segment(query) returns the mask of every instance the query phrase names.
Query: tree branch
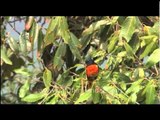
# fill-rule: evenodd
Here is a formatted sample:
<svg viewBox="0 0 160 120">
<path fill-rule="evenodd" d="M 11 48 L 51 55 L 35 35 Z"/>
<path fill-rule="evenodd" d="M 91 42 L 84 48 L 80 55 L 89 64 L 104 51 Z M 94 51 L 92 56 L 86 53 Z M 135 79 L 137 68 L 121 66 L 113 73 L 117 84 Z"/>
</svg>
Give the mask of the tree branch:
<svg viewBox="0 0 160 120">
<path fill-rule="evenodd" d="M 20 35 L 20 32 L 19 32 L 13 27 L 11 23 L 7 22 L 14 31 Z"/>
</svg>

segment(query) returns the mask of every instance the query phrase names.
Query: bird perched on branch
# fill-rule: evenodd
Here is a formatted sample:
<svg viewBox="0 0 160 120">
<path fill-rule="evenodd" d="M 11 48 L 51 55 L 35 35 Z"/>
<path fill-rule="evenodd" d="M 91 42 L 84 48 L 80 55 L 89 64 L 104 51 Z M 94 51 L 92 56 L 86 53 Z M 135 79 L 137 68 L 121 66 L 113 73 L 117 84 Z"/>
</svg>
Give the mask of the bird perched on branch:
<svg viewBox="0 0 160 120">
<path fill-rule="evenodd" d="M 86 61 L 86 66 L 85 70 L 86 68 L 86 73 L 88 81 L 88 88 L 90 88 L 91 87 L 94 80 L 96 80 L 97 77 L 99 72 L 99 67 L 94 61 L 94 60 L 90 58 L 90 59 Z"/>
</svg>

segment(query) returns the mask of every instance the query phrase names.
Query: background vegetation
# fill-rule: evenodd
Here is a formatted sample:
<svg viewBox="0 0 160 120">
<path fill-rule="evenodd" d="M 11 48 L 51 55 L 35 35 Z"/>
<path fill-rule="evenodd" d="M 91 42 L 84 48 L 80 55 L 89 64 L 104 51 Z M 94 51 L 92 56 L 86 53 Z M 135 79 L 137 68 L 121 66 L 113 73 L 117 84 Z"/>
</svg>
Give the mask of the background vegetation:
<svg viewBox="0 0 160 120">
<path fill-rule="evenodd" d="M 5 17 L 1 16 L 0 20 L 1 26 L 1 104 L 81 104 L 160 104 L 160 83 L 159 79 L 160 77 L 159 70 L 160 66 L 159 29 L 159 17 L 155 16 L 75 16 L 50 16 L 46 17 L 20 16 Z M 94 58 L 100 69 L 98 77 L 93 83 L 91 88 L 87 87 L 88 82 L 86 77 L 85 66 L 85 60 L 89 58 L 89 57 Z M 22 32 L 18 31 L 15 26 L 16 22 L 25 23 Z M 19 37 L 18 39 L 11 35 L 9 31 L 5 28 L 9 25 Z"/>
</svg>

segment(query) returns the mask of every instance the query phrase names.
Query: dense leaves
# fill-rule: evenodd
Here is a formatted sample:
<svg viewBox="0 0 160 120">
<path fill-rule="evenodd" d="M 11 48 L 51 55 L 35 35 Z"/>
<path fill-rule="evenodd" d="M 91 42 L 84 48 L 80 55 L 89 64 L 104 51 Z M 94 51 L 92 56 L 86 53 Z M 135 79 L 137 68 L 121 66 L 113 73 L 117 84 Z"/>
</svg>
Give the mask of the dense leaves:
<svg viewBox="0 0 160 120">
<path fill-rule="evenodd" d="M 125 16 L 127 17 L 119 16 L 51 16 L 41 17 L 27 16 L 19 17 L 3 17 L 1 29 L 1 66 L 2 70 L 1 75 L 1 104 L 19 104 L 23 103 L 28 104 L 104 104 L 155 104 L 160 103 L 159 85 L 160 71 L 160 63 L 159 35 L 159 26 L 158 21 L 159 17 L 155 16 Z M 96 79 L 91 84 L 87 79 L 85 67 L 86 66 L 85 61 L 90 58 L 93 58 L 95 62 L 99 67 L 99 73 Z M 25 24 L 22 30 L 18 31 L 14 24 L 18 24 L 23 27 L 21 20 Z M 14 36 L 7 27 L 9 26 L 12 28 L 19 37 Z"/>
</svg>

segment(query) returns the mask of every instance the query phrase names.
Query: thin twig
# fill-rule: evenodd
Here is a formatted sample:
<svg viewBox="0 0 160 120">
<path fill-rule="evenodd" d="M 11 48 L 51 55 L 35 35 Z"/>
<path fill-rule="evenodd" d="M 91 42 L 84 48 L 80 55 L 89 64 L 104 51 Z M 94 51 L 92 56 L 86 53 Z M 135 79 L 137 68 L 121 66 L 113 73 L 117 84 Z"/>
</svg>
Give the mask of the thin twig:
<svg viewBox="0 0 160 120">
<path fill-rule="evenodd" d="M 9 23 L 21 22 L 21 20 L 25 20 L 27 18 L 25 17 L 19 19 L 15 19 L 12 21 L 6 21 Z"/>
<path fill-rule="evenodd" d="M 157 69 L 156 65 L 154 65 L 154 66 L 157 76 L 159 73 Z"/>
<path fill-rule="evenodd" d="M 20 32 L 19 32 L 13 27 L 11 23 L 7 22 L 14 31 L 20 35 Z"/>
</svg>

